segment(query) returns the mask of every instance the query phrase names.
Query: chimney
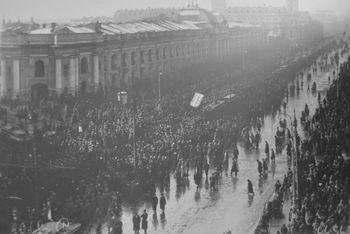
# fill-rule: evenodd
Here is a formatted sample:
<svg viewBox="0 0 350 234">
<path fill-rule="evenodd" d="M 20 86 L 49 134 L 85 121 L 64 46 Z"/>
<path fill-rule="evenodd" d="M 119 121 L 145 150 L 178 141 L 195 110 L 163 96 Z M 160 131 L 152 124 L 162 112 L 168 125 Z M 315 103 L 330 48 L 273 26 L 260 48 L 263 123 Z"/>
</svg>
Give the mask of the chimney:
<svg viewBox="0 0 350 234">
<path fill-rule="evenodd" d="M 51 33 L 54 32 L 57 25 L 55 22 L 52 22 L 51 25 Z"/>
<path fill-rule="evenodd" d="M 95 24 L 95 32 L 97 33 L 101 33 L 101 24 L 98 20 Z"/>
</svg>

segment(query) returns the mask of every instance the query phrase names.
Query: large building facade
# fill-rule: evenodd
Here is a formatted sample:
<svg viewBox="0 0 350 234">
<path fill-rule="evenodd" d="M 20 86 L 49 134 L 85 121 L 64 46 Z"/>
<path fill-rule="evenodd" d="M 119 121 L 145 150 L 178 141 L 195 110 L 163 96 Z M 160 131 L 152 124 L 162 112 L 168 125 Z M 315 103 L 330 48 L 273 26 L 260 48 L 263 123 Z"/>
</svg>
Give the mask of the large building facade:
<svg viewBox="0 0 350 234">
<path fill-rule="evenodd" d="M 49 25 L 19 24 L 3 25 L 1 31 L 0 56 L 0 96 L 14 98 L 19 97 L 39 99 L 50 93 L 70 93 L 75 95 L 100 89 L 126 90 L 139 80 L 152 80 L 157 78 L 160 72 L 164 75 L 171 75 L 174 71 L 196 63 L 201 63 L 215 59 L 222 59 L 236 53 L 242 53 L 242 46 L 257 45 L 262 45 L 267 42 L 268 31 L 264 27 L 250 26 L 230 26 L 224 22 L 215 21 L 215 17 L 205 10 L 195 8 L 183 10 L 181 17 L 185 20 L 173 21 L 162 19 L 145 21 L 135 21 L 131 23 L 93 23 L 77 27 L 67 25 L 61 26 L 53 24 Z"/>
<path fill-rule="evenodd" d="M 299 10 L 299 0 L 286 0 L 284 7 L 273 7 L 269 6 L 259 7 L 230 7 L 225 10 L 223 14 L 227 21 L 241 22 L 245 23 L 261 25 L 264 27 L 269 29 L 269 36 L 273 38 L 279 37 L 297 43 L 310 40 L 309 37 L 313 35 L 322 37 L 321 26 L 312 20 L 310 14 Z"/>
</svg>

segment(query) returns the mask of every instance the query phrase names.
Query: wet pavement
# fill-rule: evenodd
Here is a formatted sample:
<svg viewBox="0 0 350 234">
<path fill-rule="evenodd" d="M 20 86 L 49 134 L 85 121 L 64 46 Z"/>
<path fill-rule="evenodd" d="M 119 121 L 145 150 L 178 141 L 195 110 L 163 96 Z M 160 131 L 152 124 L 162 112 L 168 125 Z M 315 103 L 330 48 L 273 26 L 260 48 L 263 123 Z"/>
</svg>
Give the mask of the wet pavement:
<svg viewBox="0 0 350 234">
<path fill-rule="evenodd" d="M 134 208 L 123 206 L 121 220 L 123 223 L 123 233 L 133 233 L 132 228 L 132 215 L 136 210 L 140 215 L 145 208 L 149 214 L 148 223 L 148 234 L 176 233 L 189 234 L 199 233 L 202 234 L 221 234 L 229 230 L 233 233 L 253 233 L 258 221 L 261 216 L 265 203 L 273 193 L 275 182 L 279 179 L 281 181 L 288 168 L 287 157 L 285 151 L 276 156 L 276 164 L 275 168 L 270 169 L 269 174 L 267 179 L 259 180 L 257 169 L 257 159 L 265 158 L 264 147 L 265 140 L 269 142 L 271 148 L 274 144 L 274 137 L 280 118 L 286 118 L 289 129 L 290 127 L 290 119 L 281 113 L 265 116 L 261 134 L 262 139 L 258 150 L 246 151 L 239 145 L 239 172 L 237 178 L 230 176 L 230 168 L 224 172 L 218 186 L 218 191 L 211 191 L 203 176 L 203 187 L 197 190 L 193 178 L 194 170 L 189 171 L 190 184 L 185 187 L 177 187 L 173 175 L 171 178 L 170 187 L 165 192 L 167 203 L 164 216 L 160 210 L 154 215 L 150 203 L 143 203 Z M 288 98 L 286 113 L 294 119 L 294 110 L 298 121 L 306 103 L 308 104 L 310 111 L 310 116 L 314 114 L 315 110 L 318 106 L 317 93 L 307 92 L 307 86 L 308 82 L 306 78 L 307 72 L 304 72 L 304 87 L 301 88 L 300 92 L 293 97 Z M 329 86 L 328 78 L 329 73 L 333 79 L 332 72 L 334 68 L 326 72 L 322 72 L 318 69 L 317 74 L 313 74 L 310 84 L 310 88 L 313 81 L 317 82 L 317 92 L 320 92 L 323 99 Z M 247 178 L 252 181 L 255 193 L 253 200 L 249 201 L 247 193 Z M 103 233 L 108 233 L 106 224 L 102 229 Z M 298 132 L 302 134 L 300 123 L 298 122 Z M 159 197 L 161 191 L 157 190 L 157 196 Z M 229 168 L 231 165 L 231 158 L 229 162 Z"/>
</svg>

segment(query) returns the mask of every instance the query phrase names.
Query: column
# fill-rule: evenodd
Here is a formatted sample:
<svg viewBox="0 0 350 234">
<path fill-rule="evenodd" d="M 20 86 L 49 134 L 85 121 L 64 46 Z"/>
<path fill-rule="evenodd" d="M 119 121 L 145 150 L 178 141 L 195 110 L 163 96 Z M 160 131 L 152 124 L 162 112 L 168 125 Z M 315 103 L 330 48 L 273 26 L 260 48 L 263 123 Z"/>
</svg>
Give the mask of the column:
<svg viewBox="0 0 350 234">
<path fill-rule="evenodd" d="M 19 60 L 14 60 L 13 63 L 13 79 L 14 77 L 13 86 L 13 97 L 16 97 L 17 93 L 18 95 L 20 91 L 20 79 Z"/>
<path fill-rule="evenodd" d="M 62 63 L 61 59 L 56 59 L 56 93 L 61 94 L 62 92 Z"/>
<path fill-rule="evenodd" d="M 0 69 L 1 69 L 0 86 L 0 97 L 4 97 L 6 94 L 7 87 L 6 86 L 6 64 L 5 60 L 1 60 L 0 64 L 1 68 Z"/>
<path fill-rule="evenodd" d="M 97 87 L 98 87 L 99 83 L 99 59 L 98 55 L 95 55 L 94 58 L 94 82 Z"/>
<path fill-rule="evenodd" d="M 79 87 L 79 59 L 77 56 L 75 59 L 75 86 L 77 90 Z"/>
<path fill-rule="evenodd" d="M 74 94 L 76 86 L 75 82 L 76 78 L 75 79 L 76 73 L 76 65 L 75 58 L 70 58 L 70 89 L 73 94 Z"/>
</svg>

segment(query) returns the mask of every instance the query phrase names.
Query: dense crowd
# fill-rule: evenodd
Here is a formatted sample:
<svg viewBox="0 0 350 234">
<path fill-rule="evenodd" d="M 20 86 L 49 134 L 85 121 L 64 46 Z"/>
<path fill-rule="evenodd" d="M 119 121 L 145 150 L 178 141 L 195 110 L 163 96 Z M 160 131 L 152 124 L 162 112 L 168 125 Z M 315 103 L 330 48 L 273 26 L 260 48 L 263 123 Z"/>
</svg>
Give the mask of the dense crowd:
<svg viewBox="0 0 350 234">
<path fill-rule="evenodd" d="M 222 163 L 224 149 L 236 144 L 243 127 L 254 125 L 263 114 L 279 107 L 283 97 L 286 84 L 294 77 L 295 71 L 307 66 L 319 55 L 330 51 L 338 46 L 338 42 L 332 42 L 302 61 L 291 66 L 284 79 L 277 75 L 263 79 L 252 74 L 251 82 L 257 85 L 247 87 L 241 94 L 246 103 L 240 105 L 249 107 L 245 113 L 226 119 L 205 119 L 201 110 L 191 109 L 189 102 L 197 86 L 180 94 L 177 87 L 176 92 L 170 92 L 163 96 L 160 107 L 154 99 L 143 100 L 139 97 L 129 95 L 128 103 L 124 104 L 119 101 L 117 95 L 108 95 L 100 90 L 96 95 L 79 98 L 68 94 L 60 96 L 53 95 L 36 104 L 25 100 L 2 100 L 2 104 L 18 114 L 16 116 L 24 128 L 29 123 L 35 124 L 33 147 L 20 159 L 26 164 L 36 159 L 42 170 L 34 170 L 30 167 L 3 171 L 0 178 L 1 198 L 14 197 L 24 198 L 26 210 L 12 210 L 10 217 L 0 217 L 3 224 L 10 218 L 14 230 L 33 228 L 38 226 L 37 220 L 44 222 L 64 217 L 87 226 L 101 221 L 101 217 L 117 216 L 123 198 L 149 199 L 154 195 L 156 183 L 167 187 L 171 171 L 185 171 L 189 167 L 201 168 L 210 163 L 213 168 Z M 205 104 L 214 101 L 234 90 L 226 84 L 213 88 L 211 79 L 200 82 L 201 90 L 207 90 Z M 228 74 L 223 75 L 230 79 Z"/>
<path fill-rule="evenodd" d="M 334 80 L 332 85 L 325 98 L 321 103 L 314 116 L 312 117 L 310 126 L 308 129 L 308 138 L 302 142 L 301 149 L 298 156 L 299 190 L 300 205 L 294 211 L 296 217 L 293 221 L 292 229 L 301 233 L 349 233 L 350 203 L 349 195 L 350 193 L 350 163 L 349 158 L 350 128 L 350 71 L 350 57 L 348 61 L 341 66 L 338 80 Z"/>
</svg>

